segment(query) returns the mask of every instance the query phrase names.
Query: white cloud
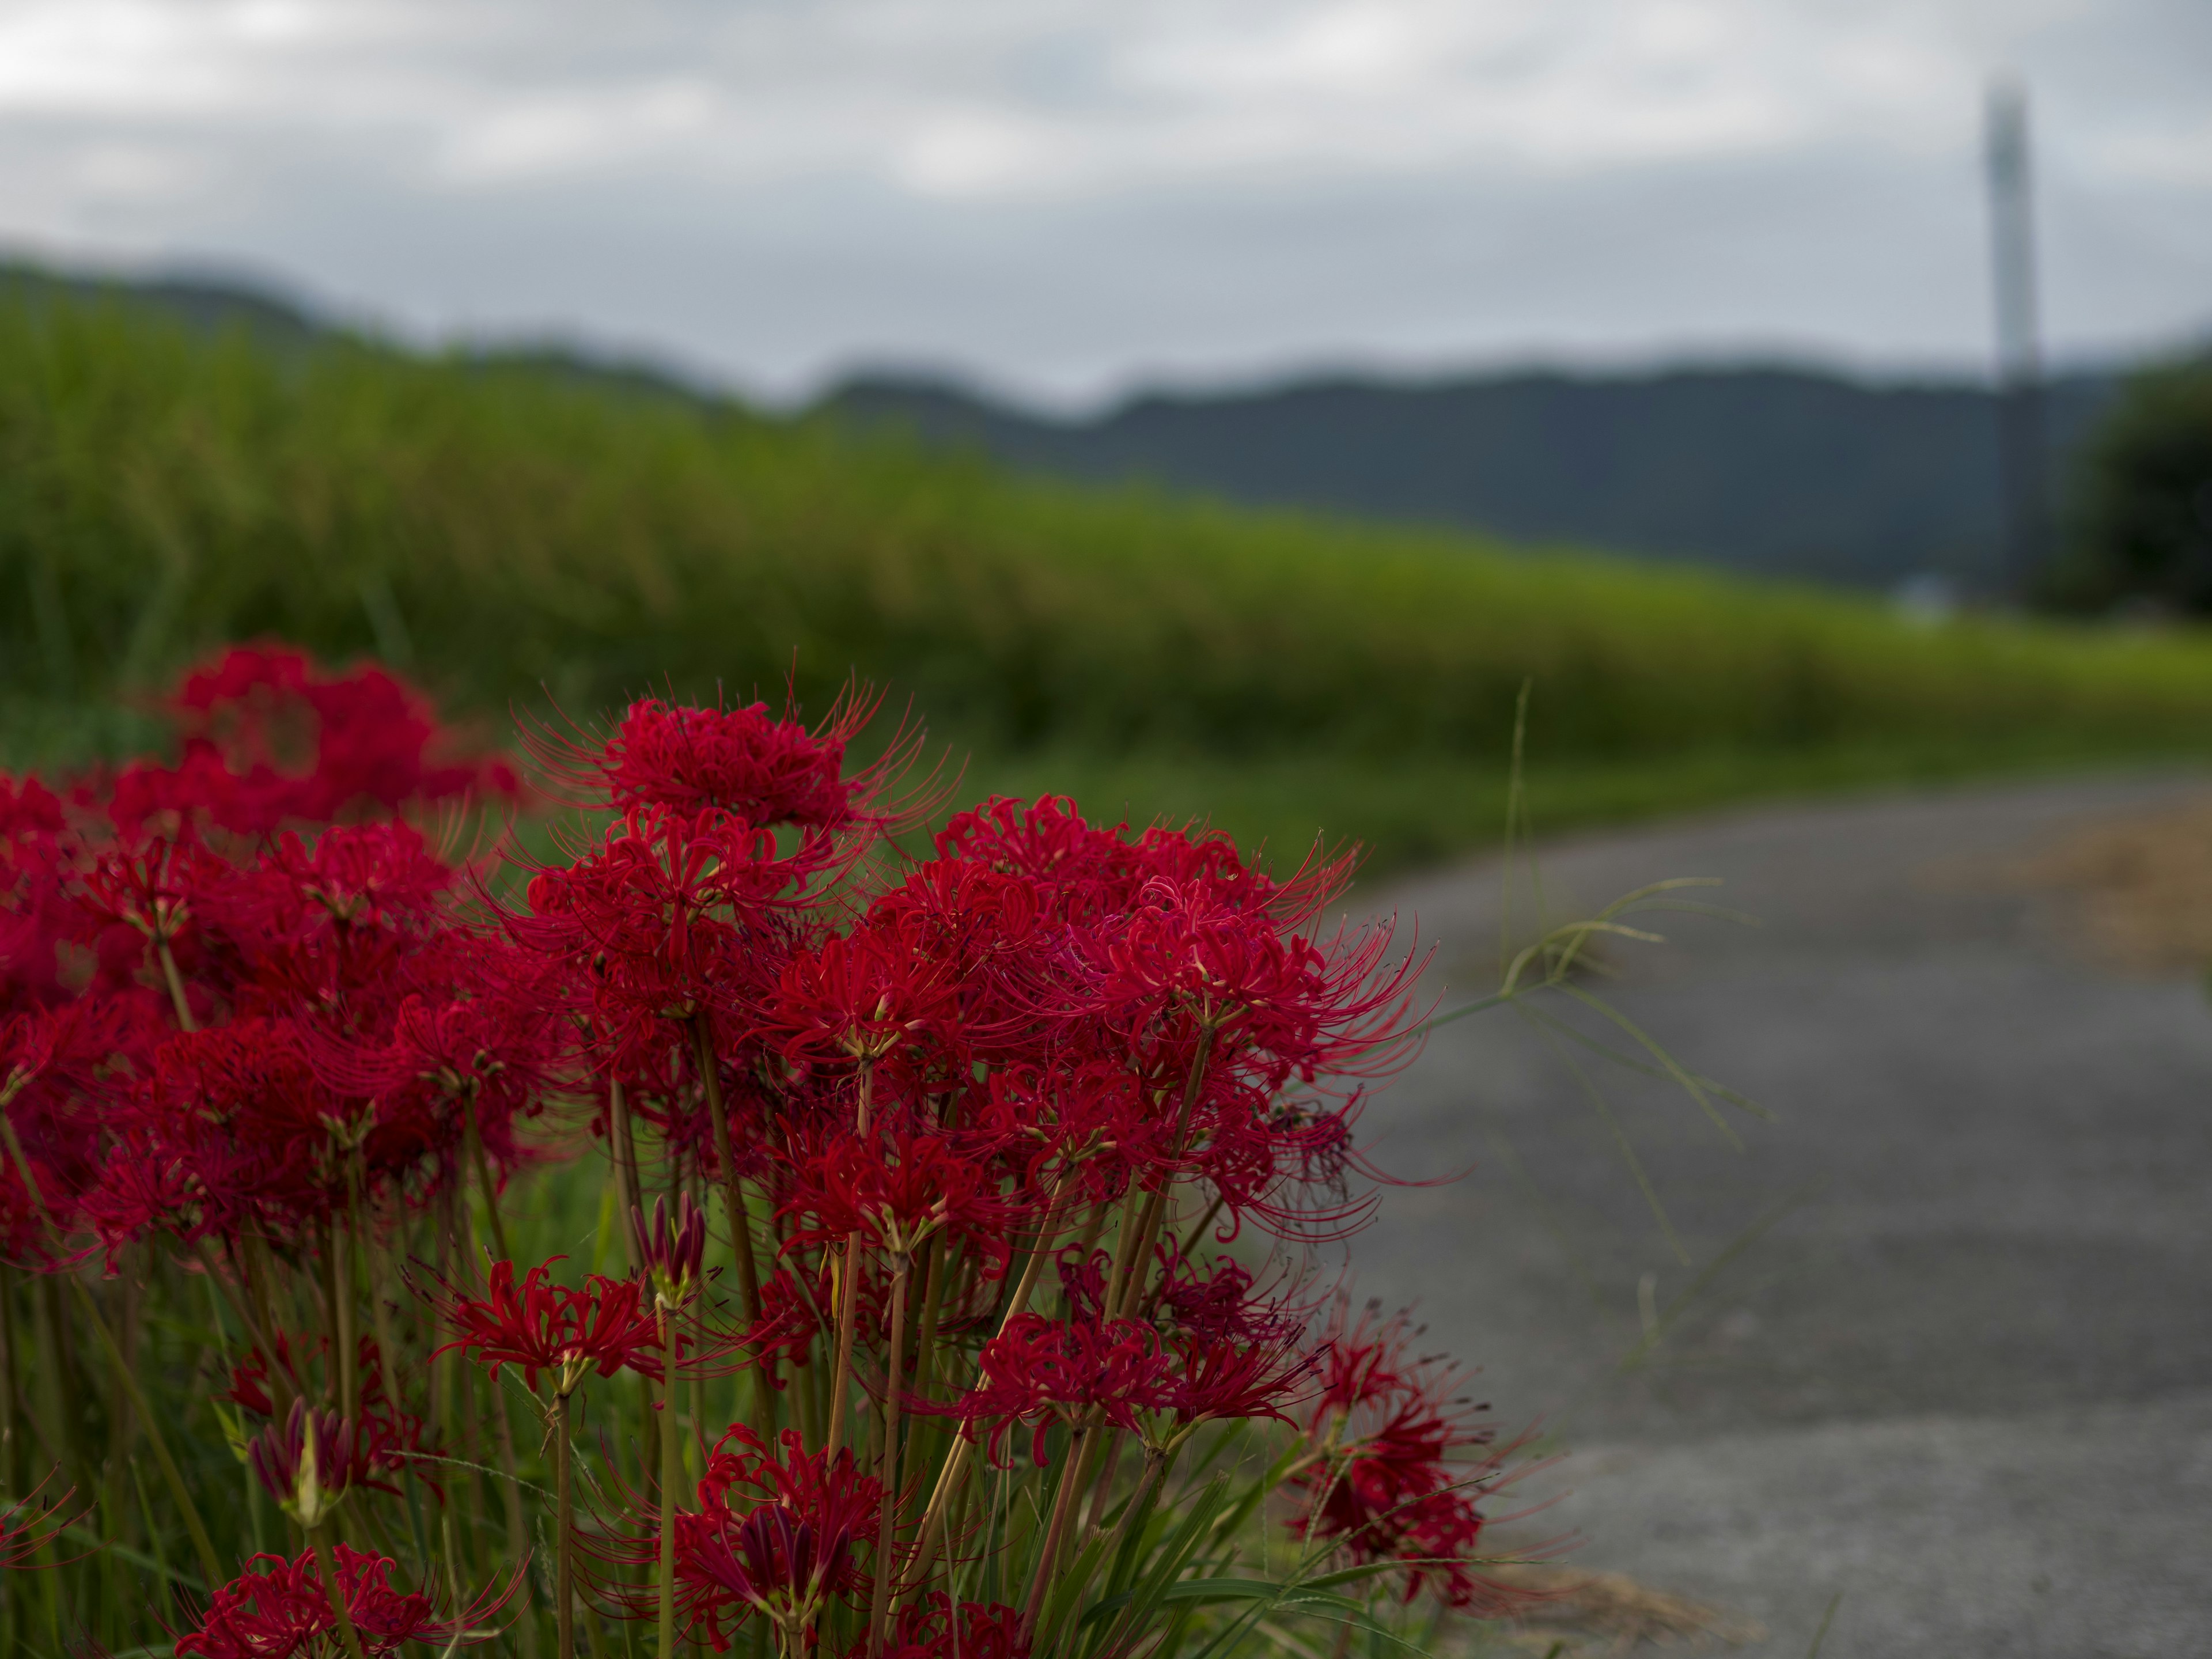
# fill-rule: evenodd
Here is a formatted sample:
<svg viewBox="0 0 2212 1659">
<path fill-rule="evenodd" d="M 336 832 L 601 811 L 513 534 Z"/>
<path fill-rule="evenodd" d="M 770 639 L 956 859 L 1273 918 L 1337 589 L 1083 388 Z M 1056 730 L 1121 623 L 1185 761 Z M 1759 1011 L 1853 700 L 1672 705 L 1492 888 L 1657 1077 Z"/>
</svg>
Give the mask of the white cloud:
<svg viewBox="0 0 2212 1659">
<path fill-rule="evenodd" d="M 752 291 L 753 312 L 811 319 L 775 346 L 817 362 L 885 344 L 1038 362 L 1103 326 L 1079 301 L 1089 270 L 1121 269 L 1115 295 L 1149 295 L 1163 343 L 1184 337 L 1212 287 L 1310 288 L 1309 311 L 1280 317 L 1279 353 L 1385 340 L 1359 283 L 1310 282 L 1290 265 L 1337 270 L 1349 246 L 1382 261 L 1436 257 L 1433 216 L 1476 212 L 1564 249 L 1625 231 L 1714 268 L 1716 304 L 1870 349 L 1920 350 L 1964 325 L 1838 302 L 1820 274 L 1973 212 L 1977 100 L 1991 70 L 2017 64 L 2036 88 L 2042 144 L 2076 194 L 2124 199 L 2166 264 L 2134 275 L 2110 315 L 2079 290 L 2083 337 L 2178 325 L 2212 289 L 2210 236 L 2172 228 L 2174 216 L 2212 221 L 2212 10 L 2197 0 L 0 0 L 0 233 L 46 245 L 244 253 L 425 320 L 529 314 L 648 332 L 725 361 L 757 358 L 769 331 L 623 297 L 618 271 L 700 260 L 792 289 Z M 1686 337 L 1709 324 L 1620 273 L 1608 290 L 1567 271 L 1485 298 L 1486 328 L 1559 337 L 1553 294 L 1583 293 L 1594 336 Z M 1778 238 L 1771 225 L 1788 179 L 1856 179 L 1849 207 Z M 1015 281 L 1067 283 L 1066 344 L 1046 347 L 1048 295 L 1006 293 Z M 1536 271 L 1499 228 L 1452 257 Z M 1468 291 L 1469 270 L 1437 267 L 1436 292 Z M 546 248 L 574 246 L 562 289 Z M 824 307 L 858 283 L 842 325 Z M 1091 253 L 1121 235 L 1167 240 Z M 1191 228 L 1243 223 L 1248 240 Z"/>
</svg>

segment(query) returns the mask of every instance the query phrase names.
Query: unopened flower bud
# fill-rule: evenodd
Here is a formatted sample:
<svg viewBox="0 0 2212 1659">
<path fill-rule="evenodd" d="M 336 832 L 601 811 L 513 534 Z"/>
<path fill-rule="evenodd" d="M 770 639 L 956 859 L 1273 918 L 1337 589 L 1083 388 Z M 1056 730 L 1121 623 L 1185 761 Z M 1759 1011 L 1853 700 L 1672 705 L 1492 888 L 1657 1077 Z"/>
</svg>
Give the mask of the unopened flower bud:
<svg viewBox="0 0 2212 1659">
<path fill-rule="evenodd" d="M 270 1425 L 250 1446 L 247 1462 L 264 1488 L 292 1519 L 311 1532 L 326 1520 L 343 1497 L 351 1481 L 353 1434 L 350 1420 L 310 1408 L 303 1400 L 295 1400 L 284 1423 Z"/>
<path fill-rule="evenodd" d="M 642 1270 L 651 1279 L 660 1308 L 672 1310 L 690 1301 L 701 1276 L 706 1237 L 705 1217 L 687 1194 L 680 1198 L 677 1218 L 672 1225 L 665 1199 L 657 1199 L 649 1227 L 640 1211 L 633 1207 L 632 1220 Z"/>
</svg>

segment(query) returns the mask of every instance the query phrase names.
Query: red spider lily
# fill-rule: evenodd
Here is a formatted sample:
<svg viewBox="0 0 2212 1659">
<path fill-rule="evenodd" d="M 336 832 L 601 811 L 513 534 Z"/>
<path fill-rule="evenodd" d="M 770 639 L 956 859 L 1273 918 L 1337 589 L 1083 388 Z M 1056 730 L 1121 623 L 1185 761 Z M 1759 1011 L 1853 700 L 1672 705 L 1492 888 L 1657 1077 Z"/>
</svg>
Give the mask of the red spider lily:
<svg viewBox="0 0 2212 1659">
<path fill-rule="evenodd" d="M 910 1069 L 928 1049 L 946 1052 L 957 1030 L 957 994 L 950 963 L 918 951 L 903 929 L 864 927 L 826 939 L 818 950 L 797 954 L 786 966 L 765 1017 L 766 1032 L 794 1063 L 866 1060 L 893 1072 Z"/>
<path fill-rule="evenodd" d="M 1018 1423 L 1034 1426 L 1030 1456 L 1040 1468 L 1047 1464 L 1046 1431 L 1054 1420 L 1073 1421 L 1096 1412 L 1102 1422 L 1122 1430 L 1139 1431 L 1139 1414 L 1174 1406 L 1176 1356 L 1162 1347 L 1152 1328 L 1140 1321 L 1066 1322 L 1026 1312 L 1012 1320 L 981 1350 L 981 1379 L 962 1399 L 942 1407 L 919 1399 L 908 1402 L 916 1413 L 957 1415 L 969 1427 L 990 1423 L 987 1448 L 993 1462 L 1002 1462 L 1005 1436 Z"/>
<path fill-rule="evenodd" d="M 1251 1054 L 1273 1089 L 1294 1075 L 1311 1083 L 1317 1073 L 1390 1067 L 1407 1048 L 1413 1010 L 1409 990 L 1425 960 L 1409 951 L 1386 969 L 1393 939 L 1388 927 L 1338 934 L 1326 948 L 1285 927 L 1273 914 L 1223 904 L 1201 891 L 1160 882 L 1147 889 L 1127 926 L 1102 939 L 1099 993 L 1120 1028 L 1136 1036 L 1162 1022 L 1180 1019 L 1215 1032 L 1225 1053 Z"/>
<path fill-rule="evenodd" d="M 319 1084 L 301 1048 L 297 1029 L 290 1021 L 252 1018 L 168 1037 L 154 1058 L 152 1074 L 132 1095 L 116 1124 L 117 1139 L 96 1188 L 85 1194 L 85 1206 L 111 1247 L 164 1225 L 192 1240 L 212 1234 L 231 1237 L 249 1228 L 282 1237 L 327 1213 L 343 1196 L 343 1168 L 331 1155 L 331 1125 L 345 1116 L 343 1103 Z"/>
<path fill-rule="evenodd" d="M 1412 1334 L 1402 1314 L 1375 1325 L 1372 1307 L 1356 1326 L 1328 1343 L 1308 1428 L 1328 1455 L 1291 1479 L 1290 1487 L 1303 1493 L 1307 1507 L 1291 1523 L 1302 1535 L 1333 1542 L 1356 1564 L 1398 1559 L 1407 1565 L 1406 1600 L 1431 1585 L 1449 1607 L 1495 1617 L 1524 1603 L 1528 1595 L 1480 1575 L 1469 1563 L 1486 1522 L 1478 1501 L 1499 1484 L 1506 1449 L 1497 1448 L 1494 1430 L 1470 1420 L 1482 1407 L 1444 1397 L 1458 1381 L 1456 1373 L 1434 1359 L 1408 1359 Z"/>
<path fill-rule="evenodd" d="M 672 706 L 656 699 L 632 703 L 614 737 L 584 763 L 618 811 L 647 805 L 690 811 L 710 807 L 731 812 L 757 827 L 787 823 L 817 830 L 841 828 L 854 816 L 853 784 L 841 776 L 845 743 L 867 718 L 867 708 L 849 705 L 818 731 L 810 731 L 794 720 L 773 718 L 763 702 L 732 708 Z"/>
<path fill-rule="evenodd" d="M 1030 1646 L 1020 1632 L 1020 1610 L 995 1603 L 961 1602 L 956 1618 L 947 1594 L 934 1591 L 900 1607 L 891 1624 L 882 1659 L 1024 1659 Z M 856 1659 L 866 1650 L 865 1638 L 849 1649 L 845 1659 Z"/>
<path fill-rule="evenodd" d="M 295 1399 L 285 1423 L 270 1425 L 248 1448 L 248 1465 L 266 1492 L 287 1514 L 312 1533 L 343 1499 L 353 1480 L 355 1439 L 351 1423 L 334 1413 L 319 1411 Z"/>
<path fill-rule="evenodd" d="M 216 1590 L 198 1627 L 177 1639 L 174 1652 L 207 1659 L 283 1659 L 339 1652 L 337 1618 L 313 1548 L 293 1559 L 273 1554 L 255 1555 L 238 1577 Z M 331 1546 L 340 1598 L 368 1659 L 385 1659 L 411 1642 L 439 1646 L 471 1645 L 490 1640 L 500 1632 L 488 1625 L 514 1591 L 486 1595 L 450 1618 L 439 1617 L 429 1596 L 398 1590 L 389 1580 L 397 1563 L 338 1543 Z"/>
<path fill-rule="evenodd" d="M 22 1497 L 0 1511 L 0 1571 L 70 1565 L 63 1559 L 40 1565 L 34 1558 L 58 1534 L 82 1518 L 85 1510 L 72 1517 L 62 1516 L 74 1495 L 74 1489 L 64 1491 L 55 1499 L 41 1501 L 46 1486 L 61 1474 L 57 1468 Z"/>
<path fill-rule="evenodd" d="M 426 702 L 380 667 L 367 666 L 340 676 L 324 676 L 302 653 L 283 647 L 233 647 L 215 663 L 188 676 L 171 707 L 185 730 L 186 758 L 172 781 L 149 769 L 135 787 L 150 800 L 167 793 L 172 803 L 199 807 L 228 830 L 261 834 L 289 820 L 328 821 L 366 807 L 392 812 L 406 803 L 442 800 L 472 791 L 512 798 L 519 789 L 514 769 L 499 761 L 437 763 L 432 751 L 458 747 L 453 736 L 439 727 Z"/>
<path fill-rule="evenodd" d="M 786 1247 L 794 1249 L 858 1236 L 868 1245 L 895 1253 L 911 1253 L 929 1236 L 944 1230 L 968 1242 L 1002 1271 L 1010 1248 L 1006 1241 L 1018 1220 L 1036 1206 L 1010 1203 L 998 1192 L 999 1178 L 973 1146 L 957 1146 L 947 1136 L 884 1131 L 880 1126 L 867 1134 L 833 1133 L 812 1152 L 794 1151 L 787 1176 L 793 1190 L 781 1212 L 797 1221 Z"/>
<path fill-rule="evenodd" d="M 418 927 L 436 918 L 439 901 L 454 886 L 455 871 L 432 853 L 418 830 L 405 823 L 383 822 L 370 824 L 332 826 L 316 836 L 311 848 L 290 832 L 281 836 L 260 865 L 257 895 L 264 905 L 289 897 L 293 915 L 281 918 L 295 927 L 310 918 L 343 927 Z"/>
<path fill-rule="evenodd" d="M 770 1456 L 749 1429 L 735 1425 L 715 1446 L 697 1492 L 701 1508 L 677 1514 L 677 1592 L 686 1630 L 702 1630 L 716 1651 L 726 1650 L 734 1626 L 752 1613 L 776 1625 L 787 1651 L 795 1650 L 831 1598 L 855 1599 L 864 1585 L 854 1552 L 874 1547 L 883 1490 L 878 1481 L 858 1472 L 849 1449 L 832 1456 L 805 1451 L 796 1431 L 781 1435 L 779 1456 Z M 650 1542 L 640 1543 L 635 1559 L 647 1559 Z"/>
<path fill-rule="evenodd" d="M 604 1377 L 626 1368 L 658 1377 L 663 1342 L 655 1313 L 641 1304 L 644 1286 L 638 1279 L 614 1280 L 592 1274 L 580 1290 L 550 1282 L 550 1262 L 532 1267 L 517 1284 L 513 1262 L 501 1261 L 489 1267 L 485 1297 L 447 1295 L 441 1310 L 447 1322 L 461 1331 L 436 1352 L 466 1351 L 495 1376 L 502 1365 L 513 1364 L 522 1370 L 527 1385 L 534 1393 L 541 1370 L 554 1373 L 556 1394 L 566 1397 L 593 1368 Z"/>
<path fill-rule="evenodd" d="M 1242 1343 L 1224 1336 L 1178 1346 L 1176 1373 L 1166 1400 L 1180 1422 L 1187 1424 L 1235 1419 L 1267 1418 L 1290 1421 L 1287 1409 L 1312 1376 L 1314 1358 L 1288 1341 Z"/>
</svg>

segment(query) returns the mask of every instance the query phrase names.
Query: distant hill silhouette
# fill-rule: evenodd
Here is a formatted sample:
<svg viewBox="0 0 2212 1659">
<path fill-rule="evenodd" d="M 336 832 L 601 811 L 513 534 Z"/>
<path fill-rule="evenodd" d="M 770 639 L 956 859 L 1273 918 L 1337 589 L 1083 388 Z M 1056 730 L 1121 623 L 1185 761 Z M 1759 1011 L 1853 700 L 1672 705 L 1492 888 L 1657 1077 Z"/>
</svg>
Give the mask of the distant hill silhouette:
<svg viewBox="0 0 2212 1659">
<path fill-rule="evenodd" d="M 1519 541 L 1568 542 L 1824 581 L 1887 585 L 1923 572 L 1943 573 L 1971 588 L 1994 570 L 1999 538 L 1995 418 L 1990 391 L 1966 382 L 1882 385 L 1802 368 L 1753 366 L 1607 374 L 1526 372 L 1419 383 L 1340 378 L 1213 395 L 1141 395 L 1093 419 L 1064 420 L 1029 413 L 936 380 L 880 376 L 850 380 L 822 402 L 823 410 L 850 422 L 905 424 L 927 441 L 976 446 L 1011 465 L 1090 480 L 1146 479 L 1243 503 L 1481 529 Z M 2045 405 L 2057 477 L 2118 381 L 2111 373 L 2057 379 Z"/>
</svg>

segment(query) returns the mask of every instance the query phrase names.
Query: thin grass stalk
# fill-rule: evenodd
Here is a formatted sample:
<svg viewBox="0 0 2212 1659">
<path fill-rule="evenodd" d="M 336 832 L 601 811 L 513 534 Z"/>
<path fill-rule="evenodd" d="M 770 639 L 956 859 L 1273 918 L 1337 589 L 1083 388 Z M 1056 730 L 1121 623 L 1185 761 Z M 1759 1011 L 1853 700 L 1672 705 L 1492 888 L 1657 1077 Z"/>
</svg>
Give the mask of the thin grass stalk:
<svg viewBox="0 0 2212 1659">
<path fill-rule="evenodd" d="M 69 1281 L 88 1322 L 102 1345 L 131 1406 L 139 1417 L 200 1559 L 206 1583 L 211 1588 L 225 1581 L 204 1522 L 125 1357 L 108 1328 L 88 1291 L 74 1274 L 59 1274 Z M 49 1232 L 58 1240 L 58 1233 L 10 1117 L 0 1108 L 0 1131 L 27 1191 L 32 1194 Z M 52 1310 L 58 1333 L 64 1325 L 57 1306 Z M 58 1341 L 57 1358 L 64 1357 Z"/>
<path fill-rule="evenodd" d="M 113 1367 L 131 1407 L 137 1413 L 198 1555 L 207 1583 L 211 1588 L 224 1582 L 219 1562 L 202 1517 L 135 1375 L 84 1286 L 72 1277 L 70 1280 L 83 1311 Z"/>
</svg>

